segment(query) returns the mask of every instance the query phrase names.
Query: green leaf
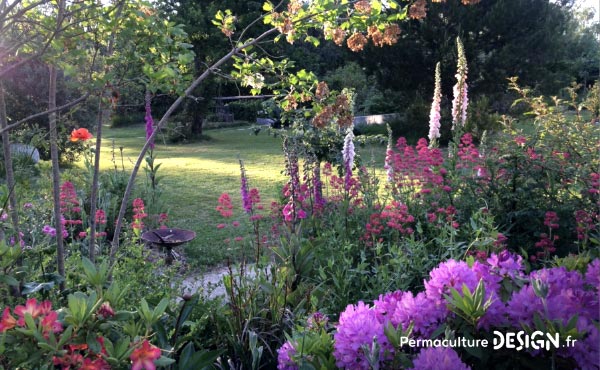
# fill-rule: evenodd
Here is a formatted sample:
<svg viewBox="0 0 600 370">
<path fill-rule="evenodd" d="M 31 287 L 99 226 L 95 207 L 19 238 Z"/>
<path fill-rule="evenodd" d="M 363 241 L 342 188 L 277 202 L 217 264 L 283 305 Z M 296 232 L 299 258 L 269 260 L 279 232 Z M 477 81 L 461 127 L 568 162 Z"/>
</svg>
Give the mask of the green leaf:
<svg viewBox="0 0 600 370">
<path fill-rule="evenodd" d="M 262 9 L 266 12 L 270 12 L 273 11 L 274 7 L 272 3 L 270 2 L 265 2 L 263 5 Z"/>
<path fill-rule="evenodd" d="M 163 298 L 155 308 L 152 315 L 154 320 L 157 320 L 165 311 L 169 303 L 169 301 L 167 298 Z"/>
<path fill-rule="evenodd" d="M 96 274 L 97 272 L 95 265 L 88 258 L 84 257 L 82 259 L 82 264 L 84 271 L 87 276 L 92 276 Z"/>
<path fill-rule="evenodd" d="M 0 283 L 3 283 L 12 286 L 18 286 L 20 282 L 13 277 L 9 275 L 0 275 Z"/>
<path fill-rule="evenodd" d="M 130 346 L 130 337 L 126 336 L 122 338 L 115 344 L 115 350 L 114 355 L 115 353 L 116 357 L 120 359 L 126 356 Z"/>
<path fill-rule="evenodd" d="M 73 327 L 74 326 L 70 325 L 61 333 L 61 337 L 57 345 L 58 348 L 62 348 L 68 341 L 72 339 L 71 336 L 73 331 Z"/>
<path fill-rule="evenodd" d="M 194 353 L 194 346 L 192 342 L 189 342 L 183 349 L 180 354 L 179 359 L 178 368 L 179 370 L 183 370 L 188 369 L 188 364 L 191 358 Z"/>
<path fill-rule="evenodd" d="M 184 301 L 183 306 L 180 312 L 179 321 L 179 325 L 181 325 L 186 321 L 193 311 L 194 307 L 195 307 L 199 300 L 199 296 L 200 295 L 196 294 L 192 296 L 192 299 L 188 301 Z M 175 329 L 180 329 L 179 327 Z"/>
<path fill-rule="evenodd" d="M 91 351 L 95 353 L 101 353 L 102 349 L 101 345 L 98 341 L 96 337 L 98 337 L 93 333 L 88 333 L 86 340 L 86 343 Z"/>
<path fill-rule="evenodd" d="M 176 361 L 177 360 L 173 359 L 163 356 L 160 357 L 160 358 L 154 361 L 154 364 L 158 366 L 168 366 L 175 363 Z"/>
</svg>

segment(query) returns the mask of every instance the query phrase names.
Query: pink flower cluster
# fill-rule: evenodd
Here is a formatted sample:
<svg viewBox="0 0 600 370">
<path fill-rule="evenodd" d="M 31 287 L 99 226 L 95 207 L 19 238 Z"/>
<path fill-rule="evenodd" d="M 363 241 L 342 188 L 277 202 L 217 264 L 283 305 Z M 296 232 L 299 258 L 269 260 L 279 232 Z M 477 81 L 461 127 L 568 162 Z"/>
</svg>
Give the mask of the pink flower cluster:
<svg viewBox="0 0 600 370">
<path fill-rule="evenodd" d="M 535 261 L 540 258 L 546 258 L 552 253 L 556 252 L 555 242 L 559 240 L 559 235 L 553 235 L 553 231 L 559 228 L 560 225 L 558 224 L 559 218 L 556 212 L 550 211 L 545 212 L 544 224 L 548 229 L 548 233 L 541 233 L 539 241 L 535 243 L 535 247 L 540 250 L 530 257 L 531 261 Z"/>
<path fill-rule="evenodd" d="M 583 242 L 587 242 L 589 239 L 591 231 L 596 229 L 600 223 L 600 215 L 597 210 L 591 211 L 581 210 L 577 210 L 575 213 L 577 239 Z"/>
<path fill-rule="evenodd" d="M 95 219 L 95 223 L 98 227 L 98 224 L 102 229 L 102 225 L 106 225 L 107 221 L 105 212 L 101 209 L 97 209 L 99 210 L 96 210 Z M 108 234 L 104 231 L 100 231 L 100 232 L 95 233 L 95 238 L 107 236 L 106 235 Z"/>
<path fill-rule="evenodd" d="M 233 214 L 233 210 L 232 212 L 233 207 L 230 196 L 226 193 L 222 193 L 218 200 L 219 205 L 215 209 L 220 213 L 222 217 L 228 218 L 232 216 Z"/>
<path fill-rule="evenodd" d="M 132 229 L 140 231 L 143 230 L 144 226 L 143 220 L 148 216 L 145 212 L 145 206 L 144 201 L 140 198 L 136 198 L 133 202 L 133 221 L 131 225 Z"/>
<path fill-rule="evenodd" d="M 76 191 L 74 185 L 70 181 L 65 181 L 60 187 L 60 210 L 62 214 L 65 218 L 65 225 L 81 225 L 83 220 L 75 218 L 79 214 L 81 213 L 81 209 L 80 204 L 78 200 Z"/>
</svg>

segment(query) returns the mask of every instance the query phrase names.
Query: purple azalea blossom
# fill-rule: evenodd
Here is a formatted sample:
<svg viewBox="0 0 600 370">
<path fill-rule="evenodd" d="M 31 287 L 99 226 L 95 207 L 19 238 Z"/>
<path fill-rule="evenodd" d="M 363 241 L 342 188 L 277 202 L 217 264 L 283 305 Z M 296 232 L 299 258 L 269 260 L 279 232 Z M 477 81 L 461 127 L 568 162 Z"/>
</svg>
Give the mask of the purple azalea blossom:
<svg viewBox="0 0 600 370">
<path fill-rule="evenodd" d="M 296 355 L 296 350 L 292 344 L 288 340 L 279 348 L 278 353 L 278 361 L 277 370 L 298 370 L 299 368 L 297 364 L 293 361 L 292 356 Z"/>
<path fill-rule="evenodd" d="M 45 225 L 42 230 L 43 233 L 49 236 L 54 237 L 56 236 L 56 229 L 48 225 Z"/>
<path fill-rule="evenodd" d="M 508 250 L 504 250 L 497 254 L 493 253 L 487 260 L 487 262 L 491 267 L 492 271 L 499 275 L 504 277 L 507 276 L 513 278 L 517 276 L 522 276 L 524 267 L 523 268 L 522 257 L 519 255 L 511 254 Z"/>
<path fill-rule="evenodd" d="M 391 322 L 396 328 L 401 324 L 403 331 L 407 329 L 411 322 L 413 323 L 413 336 L 423 338 L 427 338 L 438 328 L 440 323 L 446 318 L 449 312 L 446 306 L 446 302 L 428 297 L 423 291 L 413 296 L 412 292 L 407 292 L 403 294 L 402 299 L 397 302 L 395 310 L 391 316 Z"/>
<path fill-rule="evenodd" d="M 371 347 L 373 340 L 377 340 L 380 346 L 380 361 L 384 361 L 384 354 L 386 350 L 391 351 L 392 349 L 384 333 L 384 326 L 377 318 L 376 312 L 369 306 L 360 301 L 357 305 L 348 305 L 345 311 L 341 313 L 334 337 L 334 355 L 337 366 L 344 369 L 361 370 L 368 370 L 370 367 L 363 350 L 364 345 Z"/>
<path fill-rule="evenodd" d="M 585 282 L 597 291 L 600 290 L 600 259 L 596 259 L 591 262 L 588 266 L 585 276 Z"/>
<path fill-rule="evenodd" d="M 423 348 L 413 361 L 413 369 L 418 370 L 436 370 L 440 369 L 449 370 L 468 370 L 471 368 L 463 363 L 457 353 L 452 348 L 442 347 Z"/>
</svg>

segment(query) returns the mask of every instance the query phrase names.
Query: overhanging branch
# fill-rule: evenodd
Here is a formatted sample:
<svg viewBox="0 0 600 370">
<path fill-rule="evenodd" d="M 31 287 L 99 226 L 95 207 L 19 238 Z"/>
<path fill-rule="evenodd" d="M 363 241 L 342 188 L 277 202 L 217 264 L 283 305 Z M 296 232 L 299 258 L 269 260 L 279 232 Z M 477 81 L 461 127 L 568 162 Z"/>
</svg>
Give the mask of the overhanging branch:
<svg viewBox="0 0 600 370">
<path fill-rule="evenodd" d="M 0 134 L 6 131 L 8 131 L 30 120 L 47 115 L 53 113 L 69 108 L 78 104 L 84 101 L 91 95 L 87 93 L 75 100 L 58 107 L 51 109 L 38 113 L 31 115 L 12 124 L 11 124 L 0 130 Z"/>
</svg>

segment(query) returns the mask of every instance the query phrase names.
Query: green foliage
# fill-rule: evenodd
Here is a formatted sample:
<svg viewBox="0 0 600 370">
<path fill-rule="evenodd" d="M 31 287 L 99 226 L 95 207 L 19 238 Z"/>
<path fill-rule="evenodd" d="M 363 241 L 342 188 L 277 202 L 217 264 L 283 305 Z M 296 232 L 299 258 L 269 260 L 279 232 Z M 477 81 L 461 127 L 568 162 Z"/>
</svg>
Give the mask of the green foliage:
<svg viewBox="0 0 600 370">
<path fill-rule="evenodd" d="M 454 288 L 450 288 L 450 295 L 444 295 L 449 304 L 449 309 L 462 318 L 474 328 L 476 327 L 478 321 L 485 313 L 492 303 L 493 297 L 490 296 L 486 301 L 485 296 L 485 288 L 482 280 L 480 280 L 474 292 L 470 291 L 466 284 L 464 283 L 460 292 Z"/>
<path fill-rule="evenodd" d="M 354 131 L 355 135 L 363 135 L 367 136 L 382 135 L 387 135 L 387 130 L 386 126 L 377 124 L 366 125 L 365 123 L 365 125 L 361 125 L 357 126 L 354 127 Z"/>
<path fill-rule="evenodd" d="M 498 114 L 492 111 L 490 98 L 484 95 L 478 97 L 475 101 L 470 102 L 468 109 L 468 117 L 465 130 L 467 132 L 471 132 L 477 139 L 481 139 L 485 132 L 490 133 L 498 132 L 502 130 L 502 117 Z"/>
<path fill-rule="evenodd" d="M 192 126 L 190 121 L 181 121 L 176 117 L 171 120 L 167 124 L 164 129 L 167 142 L 175 144 L 176 143 L 184 143 L 188 142 L 193 139 Z"/>
<path fill-rule="evenodd" d="M 261 100 L 257 99 L 258 100 L 250 100 L 246 101 L 242 100 L 229 103 L 227 106 L 229 110 L 234 116 L 235 120 L 238 120 L 251 122 L 255 122 L 259 112 L 262 108 Z"/>
<path fill-rule="evenodd" d="M 392 129 L 393 137 L 397 138 L 402 137 L 407 138 L 408 142 L 412 143 L 416 142 L 419 138 L 427 136 L 428 126 L 424 123 L 429 121 L 430 103 L 426 101 L 418 95 L 413 102 L 407 106 L 404 110 L 400 110 L 400 118 L 392 121 L 388 123 Z M 444 140 L 444 133 L 442 133 L 442 140 Z"/>
<path fill-rule="evenodd" d="M 144 121 L 144 114 L 141 112 L 135 112 L 137 113 L 130 112 L 132 113 L 120 114 L 116 114 L 111 117 L 111 127 L 117 128 L 132 125 L 137 125 Z"/>
</svg>

